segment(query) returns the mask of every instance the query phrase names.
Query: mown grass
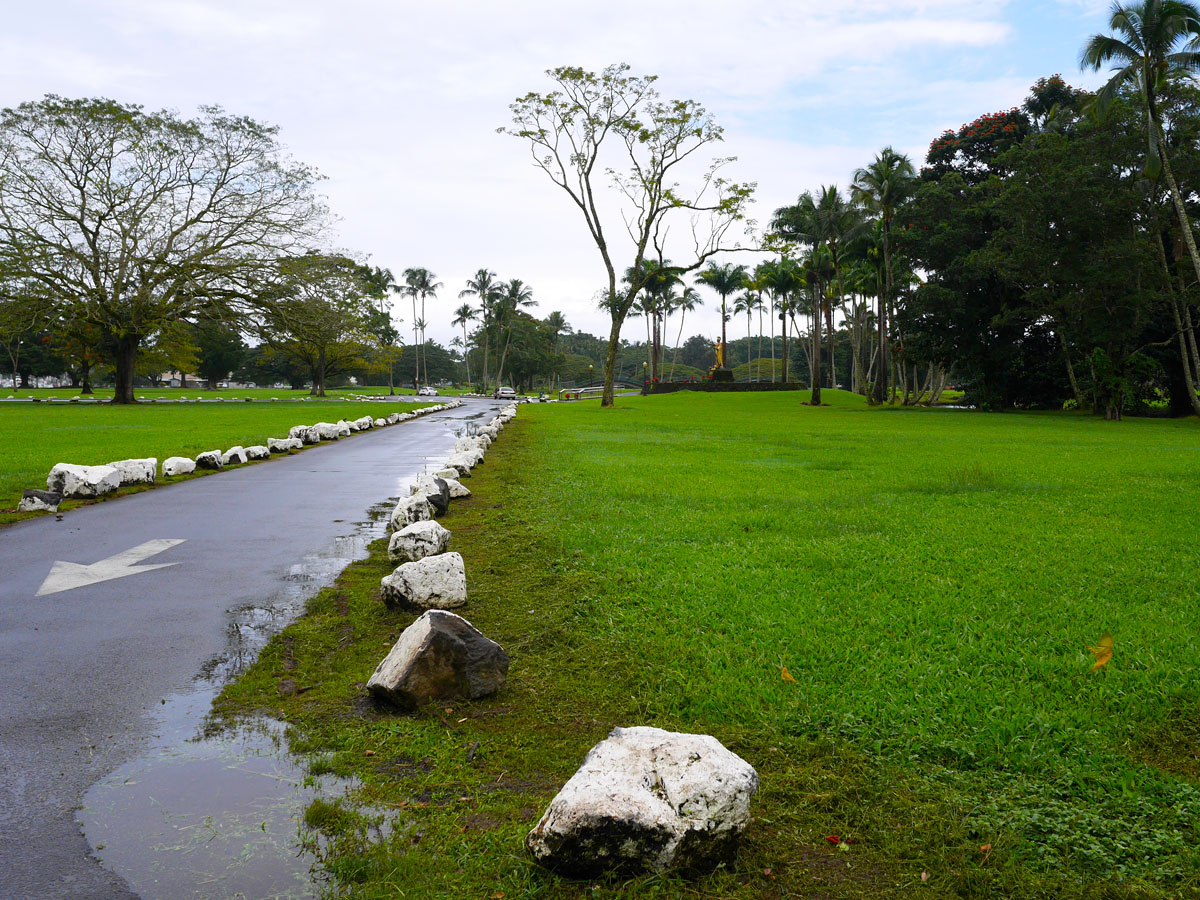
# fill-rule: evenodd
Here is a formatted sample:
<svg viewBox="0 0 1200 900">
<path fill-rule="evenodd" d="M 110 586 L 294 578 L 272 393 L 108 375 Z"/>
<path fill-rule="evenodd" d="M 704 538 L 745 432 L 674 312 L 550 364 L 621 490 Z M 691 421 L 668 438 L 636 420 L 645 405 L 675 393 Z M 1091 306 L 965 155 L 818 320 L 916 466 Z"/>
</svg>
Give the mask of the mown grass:
<svg viewBox="0 0 1200 900">
<path fill-rule="evenodd" d="M 311 613 L 272 643 L 247 678 L 225 691 L 218 712 L 274 711 L 292 723 L 293 746 L 321 770 L 359 776 L 359 820 L 329 815 L 328 867 L 356 896 L 661 897 L 1180 897 L 1200 895 L 1197 842 L 1200 675 L 1194 524 L 1200 485 L 1200 428 L 1194 420 L 1103 423 L 1083 416 L 868 410 L 832 391 L 828 409 L 801 406 L 802 395 L 674 395 L 628 399 L 611 412 L 586 403 L 525 407 L 470 482 L 476 497 L 456 505 L 445 521 L 467 561 L 473 623 L 505 645 L 513 659 L 508 688 L 493 700 L 398 716 L 373 710 L 362 684 L 410 618 L 387 612 L 377 600 L 378 579 L 390 569 L 380 548 L 312 604 Z M 655 878 L 620 884 L 569 883 L 527 862 L 520 840 L 590 746 L 613 726 L 643 723 L 713 733 L 759 768 L 762 786 L 738 866 L 695 881 Z M 1086 646 L 1108 630 L 1116 637 L 1115 659 L 1097 674 Z M 387 838 L 370 828 L 371 814 L 395 823 Z"/>
<path fill-rule="evenodd" d="M 432 404 L 403 401 L 392 403 L 331 401 L 299 403 L 143 404 L 128 406 L 94 405 L 0 404 L 0 526 L 25 516 L 14 511 L 25 488 L 45 489 L 47 472 L 59 461 L 92 466 L 119 459 L 154 456 L 161 461 L 170 456 L 194 457 L 202 451 L 266 443 L 267 437 L 284 437 L 292 425 L 357 418 L 369 414 L 376 418 Z M 70 501 L 63 508 L 79 504 Z"/>
</svg>

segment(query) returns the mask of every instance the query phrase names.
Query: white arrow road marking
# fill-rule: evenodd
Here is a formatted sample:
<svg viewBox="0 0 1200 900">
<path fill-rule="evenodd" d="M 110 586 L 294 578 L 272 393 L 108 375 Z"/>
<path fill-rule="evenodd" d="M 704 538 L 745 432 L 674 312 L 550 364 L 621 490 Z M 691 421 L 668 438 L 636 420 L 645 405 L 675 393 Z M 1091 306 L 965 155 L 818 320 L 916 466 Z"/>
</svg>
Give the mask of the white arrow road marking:
<svg viewBox="0 0 1200 900">
<path fill-rule="evenodd" d="M 35 596 L 44 596 L 84 586 L 179 564 L 175 563 L 138 565 L 141 561 L 185 542 L 181 539 L 155 539 L 90 565 L 57 560 Z"/>
</svg>

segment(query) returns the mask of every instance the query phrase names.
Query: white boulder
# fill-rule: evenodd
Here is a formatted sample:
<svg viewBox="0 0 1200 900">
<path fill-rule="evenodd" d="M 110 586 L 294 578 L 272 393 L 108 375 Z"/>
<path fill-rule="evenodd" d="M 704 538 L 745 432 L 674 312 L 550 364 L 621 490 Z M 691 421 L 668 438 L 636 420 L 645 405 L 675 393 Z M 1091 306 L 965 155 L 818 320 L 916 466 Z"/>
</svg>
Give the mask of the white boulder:
<svg viewBox="0 0 1200 900">
<path fill-rule="evenodd" d="M 157 458 L 134 458 L 107 463 L 111 467 L 115 468 L 120 472 L 122 485 L 139 484 L 155 484 L 158 462 Z"/>
<path fill-rule="evenodd" d="M 192 459 L 183 457 L 173 456 L 164 460 L 162 466 L 163 477 L 167 477 L 190 474 L 195 470 L 196 464 Z"/>
<path fill-rule="evenodd" d="M 443 478 L 448 488 L 451 499 L 464 499 L 470 497 L 472 492 L 459 481 L 453 478 Z"/>
<path fill-rule="evenodd" d="M 387 606 L 427 609 L 450 609 L 465 605 L 467 601 L 467 590 L 465 568 L 462 556 L 454 551 L 400 564 L 392 574 L 381 579 L 382 599 Z"/>
<path fill-rule="evenodd" d="M 240 445 L 236 445 L 221 455 L 221 461 L 223 466 L 245 464 L 248 460 L 247 454 L 244 448 Z"/>
<path fill-rule="evenodd" d="M 18 512 L 57 512 L 59 505 L 63 499 L 61 493 L 31 489 L 25 490 L 17 508 Z"/>
<path fill-rule="evenodd" d="M 505 683 L 510 660 L 501 646 L 487 638 L 466 620 L 458 615 L 440 610 L 429 610 L 405 630 L 367 682 L 367 687 L 375 701 L 409 710 L 431 700 L 447 700 L 457 697 L 475 699 L 496 693 Z"/>
<path fill-rule="evenodd" d="M 342 435 L 342 428 L 338 423 L 319 422 L 314 426 L 321 440 L 338 440 Z"/>
<path fill-rule="evenodd" d="M 53 467 L 47 478 L 47 491 L 57 493 L 66 498 L 92 498 L 115 491 L 121 485 L 121 475 L 119 470 L 111 466 L 84 466 L 61 463 Z"/>
<path fill-rule="evenodd" d="M 336 424 L 338 428 L 338 436 L 341 437 L 349 436 L 353 432 L 357 431 L 357 427 L 351 423 L 344 420 L 340 420 Z"/>
<path fill-rule="evenodd" d="M 446 552 L 452 533 L 433 520 L 425 520 L 411 524 L 392 534 L 389 542 L 388 553 L 390 561 L 394 563 L 410 562 Z"/>
<path fill-rule="evenodd" d="M 272 453 L 286 453 L 293 450 L 300 450 L 303 446 L 303 441 L 299 438 L 290 437 L 284 439 L 268 438 L 267 445 L 267 449 Z"/>
<path fill-rule="evenodd" d="M 353 421 L 352 424 L 360 431 L 370 430 L 374 425 L 374 420 L 371 416 L 367 415 Z"/>
<path fill-rule="evenodd" d="M 200 469 L 218 470 L 222 468 L 224 464 L 223 455 L 220 450 L 212 450 L 200 454 L 196 457 L 195 462 L 196 467 Z"/>
<path fill-rule="evenodd" d="M 631 876 L 643 872 L 663 872 L 671 869 L 706 870 L 733 860 L 739 839 L 749 820 L 749 803 L 759 784 L 755 769 L 711 736 L 670 732 L 650 727 L 616 728 L 589 752 L 580 768 L 560 791 L 525 841 L 536 862 L 564 875 L 589 878 L 605 875 Z"/>
<path fill-rule="evenodd" d="M 393 531 L 401 529 L 407 525 L 420 521 L 433 519 L 433 509 L 424 496 L 410 496 L 399 501 L 390 515 L 389 526 Z"/>
<path fill-rule="evenodd" d="M 410 494 L 414 496 L 423 496 L 433 508 L 435 517 L 443 515 L 448 511 L 449 503 L 451 498 L 448 486 L 444 479 L 423 474 L 410 488 Z"/>
<path fill-rule="evenodd" d="M 268 459 L 271 454 L 268 447 L 260 445 L 254 445 L 245 448 L 245 455 L 250 460 L 257 460 Z"/>
<path fill-rule="evenodd" d="M 375 418 L 372 425 L 376 428 L 385 427 L 391 423 L 385 418 Z"/>
</svg>

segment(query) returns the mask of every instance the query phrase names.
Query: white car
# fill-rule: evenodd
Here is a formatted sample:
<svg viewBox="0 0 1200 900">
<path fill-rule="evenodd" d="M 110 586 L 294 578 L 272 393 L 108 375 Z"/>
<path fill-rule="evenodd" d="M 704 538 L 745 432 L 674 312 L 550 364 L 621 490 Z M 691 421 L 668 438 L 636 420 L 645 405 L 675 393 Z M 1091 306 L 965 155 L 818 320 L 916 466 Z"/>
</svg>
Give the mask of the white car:
<svg viewBox="0 0 1200 900">
<path fill-rule="evenodd" d="M 437 390 L 428 386 L 422 386 L 417 392 L 417 396 L 440 396 Z"/>
<path fill-rule="evenodd" d="M 518 396 L 515 390 L 510 387 L 500 387 L 495 390 L 493 397 L 495 399 L 514 399 Z"/>
</svg>

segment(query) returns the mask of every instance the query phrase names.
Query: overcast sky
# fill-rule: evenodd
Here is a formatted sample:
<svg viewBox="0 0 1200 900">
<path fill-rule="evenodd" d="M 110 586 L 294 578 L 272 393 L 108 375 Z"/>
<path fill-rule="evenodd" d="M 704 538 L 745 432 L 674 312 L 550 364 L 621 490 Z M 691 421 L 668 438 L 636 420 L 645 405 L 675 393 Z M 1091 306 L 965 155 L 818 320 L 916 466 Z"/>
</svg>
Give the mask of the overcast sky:
<svg viewBox="0 0 1200 900">
<path fill-rule="evenodd" d="M 199 104 L 213 104 L 278 125 L 289 152 L 327 176 L 323 189 L 338 220 L 337 244 L 397 273 L 410 266 L 429 267 L 445 285 L 429 314 L 428 336 L 446 342 L 463 281 L 482 266 L 532 285 L 540 316 L 558 308 L 575 328 L 606 336 L 607 320 L 591 300 L 605 273 L 578 213 L 528 158 L 527 147 L 495 130 L 508 122 L 508 103 L 523 93 L 550 89 L 544 70 L 565 64 L 597 69 L 614 62 L 629 62 L 636 74 L 657 74 L 662 95 L 698 100 L 726 130 L 715 155 L 738 156 L 730 176 L 759 183 L 754 215 L 761 221 L 804 190 L 847 181 L 883 146 L 891 144 L 920 163 L 932 138 L 982 114 L 1020 104 L 1036 77 L 1059 73 L 1078 86 L 1096 87 L 1102 75 L 1078 73 L 1078 52 L 1089 35 L 1104 30 L 1106 3 L 1087 0 L 860 0 L 852 4 L 819 0 L 619 0 L 585 4 L 564 0 L 424 0 L 62 0 L 9 6 L 0 47 L 0 105 L 9 106 L 47 94 L 102 96 L 191 115 Z M 686 333 L 720 334 L 714 298 L 706 293 L 706 309 L 692 319 Z M 637 340 L 636 321 L 624 333 Z"/>
</svg>

